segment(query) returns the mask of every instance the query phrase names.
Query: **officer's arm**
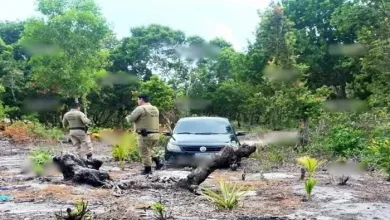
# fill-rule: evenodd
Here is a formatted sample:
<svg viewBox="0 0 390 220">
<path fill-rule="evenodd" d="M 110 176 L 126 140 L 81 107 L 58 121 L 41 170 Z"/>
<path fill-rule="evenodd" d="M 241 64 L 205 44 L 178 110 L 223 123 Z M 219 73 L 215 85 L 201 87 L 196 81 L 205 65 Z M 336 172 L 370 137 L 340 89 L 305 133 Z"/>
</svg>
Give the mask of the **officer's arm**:
<svg viewBox="0 0 390 220">
<path fill-rule="evenodd" d="M 62 124 L 65 129 L 69 124 L 67 118 L 66 120 L 65 114 L 62 121 Z"/>
<path fill-rule="evenodd" d="M 84 113 L 80 112 L 80 117 L 82 121 L 85 125 L 89 125 L 92 124 L 91 120 L 87 118 L 87 117 Z"/>
<path fill-rule="evenodd" d="M 137 107 L 130 115 L 126 117 L 126 120 L 131 123 L 137 121 L 139 119 L 143 112 L 141 108 L 139 107 Z"/>
</svg>

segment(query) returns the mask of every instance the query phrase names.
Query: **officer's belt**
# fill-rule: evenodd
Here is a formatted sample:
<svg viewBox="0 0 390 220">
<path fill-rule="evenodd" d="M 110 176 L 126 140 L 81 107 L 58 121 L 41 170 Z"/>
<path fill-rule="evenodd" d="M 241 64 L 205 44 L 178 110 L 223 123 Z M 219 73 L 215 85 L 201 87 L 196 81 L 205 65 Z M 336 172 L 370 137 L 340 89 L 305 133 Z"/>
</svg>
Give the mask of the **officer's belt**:
<svg viewBox="0 0 390 220">
<path fill-rule="evenodd" d="M 139 129 L 141 130 L 136 130 L 136 134 L 137 133 L 140 135 L 145 137 L 149 134 L 155 133 L 159 133 L 159 131 L 149 131 L 145 129 Z"/>
<path fill-rule="evenodd" d="M 87 128 L 83 127 L 73 127 L 68 129 L 72 130 L 84 130 Z"/>
<path fill-rule="evenodd" d="M 150 134 L 155 133 L 161 133 L 158 131 L 145 131 L 147 132 L 144 131 L 144 132 Z M 137 131 L 135 132 L 139 134 L 142 133 L 143 131 Z"/>
</svg>

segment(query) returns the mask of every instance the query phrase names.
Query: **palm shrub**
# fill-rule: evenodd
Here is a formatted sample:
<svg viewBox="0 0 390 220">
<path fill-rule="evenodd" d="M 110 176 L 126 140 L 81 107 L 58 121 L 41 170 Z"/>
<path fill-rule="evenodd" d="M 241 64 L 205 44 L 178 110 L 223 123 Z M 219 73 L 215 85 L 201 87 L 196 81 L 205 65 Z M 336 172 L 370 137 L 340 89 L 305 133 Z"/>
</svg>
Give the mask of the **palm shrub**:
<svg viewBox="0 0 390 220">
<path fill-rule="evenodd" d="M 309 177 L 312 177 L 316 170 L 322 163 L 323 162 L 318 162 L 318 160 L 317 159 L 306 156 L 304 156 L 297 159 L 299 165 L 303 166 L 305 168 L 309 175 Z"/>
<path fill-rule="evenodd" d="M 305 188 L 307 195 L 307 200 L 310 200 L 311 199 L 312 191 L 314 187 L 317 183 L 317 180 L 311 177 L 309 178 L 305 181 Z"/>
<path fill-rule="evenodd" d="M 202 193 L 203 197 L 204 196 L 215 205 L 220 208 L 225 209 L 231 210 L 237 206 L 238 204 L 239 198 L 246 194 L 248 190 L 243 190 L 243 187 L 239 187 L 235 184 L 233 185 L 229 184 L 223 180 L 219 180 L 219 187 L 220 193 L 218 193 L 212 190 L 208 189 L 204 189 Z"/>
<path fill-rule="evenodd" d="M 309 177 L 306 180 L 304 184 L 306 193 L 307 195 L 307 200 L 310 200 L 311 198 L 312 193 L 313 189 L 317 183 L 317 181 L 313 176 L 316 170 L 322 163 L 323 162 L 318 162 L 318 160 L 317 159 L 306 156 L 304 156 L 297 159 L 299 165 L 303 166 L 305 168 L 307 172 Z"/>
</svg>

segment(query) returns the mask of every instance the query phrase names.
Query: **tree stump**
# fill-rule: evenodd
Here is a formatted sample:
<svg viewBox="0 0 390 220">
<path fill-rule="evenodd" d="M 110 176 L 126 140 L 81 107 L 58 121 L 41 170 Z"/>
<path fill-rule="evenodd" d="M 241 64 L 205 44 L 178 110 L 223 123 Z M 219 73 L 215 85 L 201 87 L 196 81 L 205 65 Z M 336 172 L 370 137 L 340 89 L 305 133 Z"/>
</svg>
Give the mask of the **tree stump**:
<svg viewBox="0 0 390 220">
<path fill-rule="evenodd" d="M 228 167 L 239 162 L 243 158 L 249 157 L 253 153 L 255 152 L 256 148 L 255 146 L 250 146 L 245 144 L 236 150 L 231 147 L 226 147 L 220 152 L 213 156 L 212 159 L 201 165 L 188 175 L 186 179 L 182 179 L 177 183 L 179 187 L 185 188 L 190 190 L 191 192 L 195 192 L 200 184 L 205 181 L 210 174 L 219 168 Z"/>
<path fill-rule="evenodd" d="M 87 184 L 94 186 L 101 186 L 105 185 L 107 181 L 111 179 L 107 172 L 99 171 L 99 169 L 103 163 L 102 161 L 96 159 L 92 159 L 91 161 L 83 159 L 78 156 L 70 153 L 66 153 L 59 156 L 55 156 L 53 159 L 53 163 L 57 166 L 63 175 L 65 181 L 72 181 L 76 183 Z"/>
</svg>

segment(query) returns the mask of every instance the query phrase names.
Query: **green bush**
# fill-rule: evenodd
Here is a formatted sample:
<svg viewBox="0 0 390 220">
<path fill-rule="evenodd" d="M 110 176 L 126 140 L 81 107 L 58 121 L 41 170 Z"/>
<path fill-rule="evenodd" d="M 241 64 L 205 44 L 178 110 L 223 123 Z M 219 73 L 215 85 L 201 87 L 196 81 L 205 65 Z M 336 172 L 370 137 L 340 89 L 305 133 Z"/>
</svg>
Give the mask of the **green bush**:
<svg viewBox="0 0 390 220">
<path fill-rule="evenodd" d="M 330 129 L 329 133 L 324 140 L 324 144 L 327 151 L 331 152 L 335 156 L 352 156 L 357 154 L 363 150 L 365 142 L 364 132 L 360 130 L 345 126 L 346 125 L 336 125 Z"/>
<path fill-rule="evenodd" d="M 124 163 L 126 160 L 135 161 L 139 161 L 140 159 L 139 153 L 138 150 L 137 135 L 134 133 L 124 132 L 121 137 L 119 142 L 113 147 L 112 152 L 112 156 L 113 156 L 115 160 L 119 161 L 119 165 L 122 170 L 124 169 Z"/>
<path fill-rule="evenodd" d="M 33 122 L 32 124 L 29 124 L 29 133 L 33 136 L 37 138 L 44 139 L 48 139 L 55 140 L 60 139 L 64 136 L 64 132 L 60 129 L 56 127 L 51 127 L 45 126 L 37 122 Z"/>
<path fill-rule="evenodd" d="M 107 130 L 113 130 L 111 128 L 107 128 L 97 127 L 90 127 L 88 130 L 88 132 L 95 133 L 99 133 L 100 131 Z"/>
<path fill-rule="evenodd" d="M 3 120 L 6 116 L 6 109 L 3 105 L 1 101 L 0 104 L 0 120 Z"/>
<path fill-rule="evenodd" d="M 390 139 L 385 139 L 387 140 L 381 139 L 383 140 L 373 140 L 370 147 L 368 147 L 365 160 L 366 163 L 371 164 L 378 168 L 385 173 L 386 173 L 390 181 Z"/>
<path fill-rule="evenodd" d="M 166 146 L 169 140 L 169 137 L 164 135 L 160 135 L 159 137 L 158 146 L 163 148 L 164 147 Z"/>
<path fill-rule="evenodd" d="M 382 124 L 377 127 L 373 129 L 372 133 L 370 134 L 370 138 L 375 139 L 386 139 L 390 138 L 390 123 L 384 123 L 386 124 Z"/>
</svg>

